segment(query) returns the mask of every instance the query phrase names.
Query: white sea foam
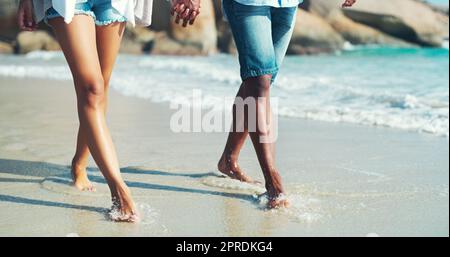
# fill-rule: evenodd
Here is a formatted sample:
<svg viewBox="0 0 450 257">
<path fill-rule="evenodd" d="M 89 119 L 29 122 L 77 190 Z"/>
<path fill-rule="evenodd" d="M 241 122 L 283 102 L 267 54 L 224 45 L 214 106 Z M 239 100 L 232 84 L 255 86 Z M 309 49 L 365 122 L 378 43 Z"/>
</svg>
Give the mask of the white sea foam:
<svg viewBox="0 0 450 257">
<path fill-rule="evenodd" d="M 223 177 L 209 176 L 201 181 L 204 185 L 230 190 L 235 190 L 248 193 L 251 194 L 258 195 L 262 194 L 266 192 L 265 188 L 261 185 L 258 185 L 240 182 L 240 181 L 228 178 Z"/>
<path fill-rule="evenodd" d="M 137 203 L 136 205 L 141 216 L 141 220 L 140 223 L 144 225 L 157 225 L 160 215 L 158 211 L 149 205 L 145 203 Z"/>
<path fill-rule="evenodd" d="M 442 48 L 449 50 L 449 40 L 445 40 L 442 44 Z"/>
<path fill-rule="evenodd" d="M 64 66 L 52 66 L 54 67 L 49 66 L 29 65 L 0 65 L 0 76 L 8 77 L 25 78 L 53 79 L 54 80 L 69 80 L 72 78 L 68 68 Z"/>
<path fill-rule="evenodd" d="M 427 55 L 417 49 L 407 50 L 378 50 L 374 48 L 365 55 L 361 55 L 359 47 L 339 57 L 333 56 L 311 57 L 292 57 L 287 59 L 273 91 L 273 96 L 280 98 L 278 114 L 284 116 L 332 122 L 343 122 L 374 126 L 389 127 L 411 131 L 422 132 L 448 137 L 449 131 L 448 50 L 446 55 L 439 52 Z M 204 108 L 213 108 L 226 97 L 232 99 L 240 84 L 239 67 L 234 56 L 219 55 L 210 57 L 121 56 L 112 79 L 112 87 L 123 95 L 147 99 L 154 102 L 166 102 L 184 104 L 191 102 L 193 89 L 202 89 Z M 0 63 L 0 76 L 23 78 L 37 78 L 59 80 L 71 80 L 71 74 L 60 52 L 35 52 L 24 57 L 4 57 Z M 397 51 L 404 51 L 400 57 L 393 54 Z"/>
<path fill-rule="evenodd" d="M 343 49 L 347 51 L 351 51 L 356 49 L 356 46 L 354 45 L 350 42 L 346 41 L 344 44 Z"/>
<path fill-rule="evenodd" d="M 35 52 L 31 52 L 25 55 L 25 58 L 30 59 L 46 60 L 47 61 L 54 59 L 62 59 L 63 57 L 63 56 L 62 52 L 56 51 L 33 51 Z"/>
<path fill-rule="evenodd" d="M 302 223 L 314 223 L 320 221 L 324 216 L 321 206 L 321 201 L 318 199 L 299 194 L 292 194 L 284 197 L 288 200 L 290 205 L 289 208 L 281 208 L 269 210 L 269 214 L 274 215 L 283 215 L 287 217 L 295 222 Z M 265 209 L 267 206 L 268 199 L 264 195 L 258 198 L 258 203 L 260 208 Z"/>
</svg>

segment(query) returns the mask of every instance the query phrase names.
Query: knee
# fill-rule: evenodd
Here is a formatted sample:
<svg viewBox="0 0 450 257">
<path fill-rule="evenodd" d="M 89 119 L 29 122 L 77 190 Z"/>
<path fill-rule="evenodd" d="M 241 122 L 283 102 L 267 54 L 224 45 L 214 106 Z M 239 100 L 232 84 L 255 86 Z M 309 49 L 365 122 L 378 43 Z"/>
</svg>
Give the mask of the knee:
<svg viewBox="0 0 450 257">
<path fill-rule="evenodd" d="M 253 90 L 257 90 L 259 92 L 266 92 L 270 90 L 272 79 L 272 75 L 268 74 L 269 75 L 263 75 L 251 78 L 250 77 L 247 81 L 247 83 Z"/>
<path fill-rule="evenodd" d="M 104 81 L 102 77 L 97 77 L 99 78 L 93 78 L 88 80 L 84 82 L 82 87 L 82 91 L 79 97 L 81 102 L 84 107 L 87 107 L 95 109 L 100 108 L 104 102 L 106 94 L 105 93 Z"/>
<path fill-rule="evenodd" d="M 104 87 L 106 93 L 109 89 L 110 81 L 111 76 L 107 74 L 104 74 L 102 75 Z"/>
</svg>

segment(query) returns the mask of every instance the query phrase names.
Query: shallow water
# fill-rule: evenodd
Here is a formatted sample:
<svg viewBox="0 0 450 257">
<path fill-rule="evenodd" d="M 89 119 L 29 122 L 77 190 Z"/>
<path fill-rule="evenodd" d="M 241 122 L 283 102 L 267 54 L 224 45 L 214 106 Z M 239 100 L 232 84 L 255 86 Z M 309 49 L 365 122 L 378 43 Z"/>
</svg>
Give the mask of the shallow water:
<svg viewBox="0 0 450 257">
<path fill-rule="evenodd" d="M 370 126 L 382 126 L 418 132 L 422 132 L 449 137 L 449 54 L 448 49 L 408 49 L 369 47 L 349 47 L 347 50 L 334 55 L 287 57 L 273 92 L 273 96 L 279 99 L 278 113 L 283 116 L 318 120 L 332 122 L 343 122 L 360 124 Z M 203 108 L 221 108 L 227 110 L 240 83 L 237 60 L 234 56 L 222 55 L 202 57 L 130 56 L 123 55 L 119 59 L 112 81 L 113 88 L 125 95 L 148 99 L 155 102 L 170 102 L 176 104 L 192 104 L 193 88 L 202 90 Z M 0 58 L 0 75 L 22 78 L 40 78 L 62 80 L 70 80 L 71 76 L 61 53 L 35 52 L 24 57 L 8 56 Z"/>
<path fill-rule="evenodd" d="M 280 135 L 278 141 L 278 163 L 292 207 L 288 210 L 264 210 L 264 203 L 256 196 L 264 190 L 260 187 L 217 177 L 216 165 L 226 139 L 226 133 L 173 133 L 168 126 L 172 111 L 165 105 L 152 104 L 149 100 L 119 95 L 112 90 L 109 123 L 118 152 L 123 174 L 143 215 L 143 223 L 135 225 L 112 223 L 107 216 L 111 203 L 107 185 L 97 168 L 89 168 L 89 176 L 98 188 L 96 193 L 82 193 L 71 188 L 68 164 L 72 157 L 78 126 L 74 93 L 70 81 L 5 78 L 0 76 L 0 222 L 0 235 L 93 236 L 341 236 L 415 236 L 448 236 L 449 227 L 448 194 L 449 177 L 448 140 L 434 135 L 405 132 L 401 130 L 348 124 L 287 118 L 280 119 Z M 249 141 L 241 153 L 241 167 L 256 180 L 263 180 L 252 146 Z M 64 65 L 64 60 L 54 59 L 42 65 Z"/>
</svg>

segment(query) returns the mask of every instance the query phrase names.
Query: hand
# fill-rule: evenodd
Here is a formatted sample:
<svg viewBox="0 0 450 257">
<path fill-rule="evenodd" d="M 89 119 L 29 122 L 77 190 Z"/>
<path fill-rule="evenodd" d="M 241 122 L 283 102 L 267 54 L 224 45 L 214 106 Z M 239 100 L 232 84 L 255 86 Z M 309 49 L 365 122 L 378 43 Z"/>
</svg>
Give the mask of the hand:
<svg viewBox="0 0 450 257">
<path fill-rule="evenodd" d="M 345 1 L 342 6 L 343 8 L 352 7 L 356 2 L 356 0 L 345 0 Z"/>
<path fill-rule="evenodd" d="M 183 21 L 182 27 L 187 27 L 188 24 L 193 25 L 195 21 L 195 20 L 200 13 L 200 8 L 201 0 L 172 0 L 172 5 L 171 14 L 172 16 L 176 15 L 176 19 L 175 21 L 178 25 L 182 19 Z"/>
<path fill-rule="evenodd" d="M 19 5 L 18 14 L 18 24 L 20 29 L 26 31 L 33 31 L 37 29 L 37 24 L 35 21 L 33 13 L 34 12 L 32 0 L 21 0 Z"/>
</svg>

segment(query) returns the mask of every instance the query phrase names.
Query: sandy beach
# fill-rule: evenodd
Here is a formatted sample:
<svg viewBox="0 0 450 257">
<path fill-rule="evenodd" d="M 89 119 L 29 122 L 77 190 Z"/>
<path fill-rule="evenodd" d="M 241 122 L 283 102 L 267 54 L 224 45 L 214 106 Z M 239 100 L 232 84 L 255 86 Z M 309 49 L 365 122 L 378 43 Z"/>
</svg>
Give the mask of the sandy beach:
<svg viewBox="0 0 450 257">
<path fill-rule="evenodd" d="M 226 138 L 225 133 L 172 133 L 168 125 L 172 112 L 166 104 L 155 104 L 148 101 L 111 92 L 109 123 L 118 152 L 124 178 L 131 189 L 143 216 L 142 224 L 123 224 L 110 222 L 106 215 L 111 202 L 104 180 L 92 161 L 89 173 L 97 188 L 96 193 L 81 193 L 71 187 L 68 165 L 73 155 L 76 133 L 78 127 L 74 91 L 69 81 L 57 81 L 0 77 L 0 236 L 368 236 L 449 236 L 449 143 L 448 138 L 393 129 L 285 118 L 280 118 L 280 135 L 278 143 L 278 164 L 286 185 L 293 206 L 288 210 L 265 211 L 255 195 L 264 192 L 262 188 L 228 180 L 218 176 L 215 168 Z M 252 148 L 249 143 L 242 152 L 241 165 L 253 177 L 263 180 Z"/>
</svg>

